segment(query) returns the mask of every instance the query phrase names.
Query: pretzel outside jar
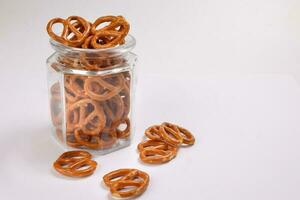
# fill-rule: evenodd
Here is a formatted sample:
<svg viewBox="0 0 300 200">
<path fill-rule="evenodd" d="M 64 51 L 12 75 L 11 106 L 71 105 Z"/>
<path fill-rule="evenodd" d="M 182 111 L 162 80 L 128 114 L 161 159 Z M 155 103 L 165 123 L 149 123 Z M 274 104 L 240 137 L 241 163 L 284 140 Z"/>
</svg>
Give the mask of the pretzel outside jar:
<svg viewBox="0 0 300 200">
<path fill-rule="evenodd" d="M 176 126 L 170 123 L 162 123 L 159 130 L 159 133 L 161 137 L 166 142 L 171 145 L 176 146 L 181 145 L 183 141 L 183 139 L 179 132 L 179 131 Z"/>
<path fill-rule="evenodd" d="M 142 194 L 147 188 L 149 184 L 150 179 L 148 174 L 140 170 L 134 169 L 120 169 L 111 172 L 103 176 L 103 181 L 108 188 L 109 186 L 112 196 L 119 198 L 125 198 L 136 197 Z M 121 191 L 124 189 L 129 187 L 133 187 L 125 191 Z"/>
<path fill-rule="evenodd" d="M 91 154 L 85 151 L 70 151 L 62 154 L 53 164 L 54 169 L 60 173 L 67 176 L 76 177 L 82 177 L 91 175 L 95 170 L 97 166 L 97 164 L 95 161 L 91 160 L 92 156 Z"/>
<path fill-rule="evenodd" d="M 195 139 L 192 133 L 188 130 L 178 125 L 173 124 L 168 122 L 165 122 L 162 124 L 172 129 L 180 134 L 182 138 L 182 143 L 186 145 L 193 145 L 195 143 Z"/>
<path fill-rule="evenodd" d="M 162 124 L 159 129 L 159 134 L 164 141 L 169 144 L 173 146 L 177 146 L 182 144 L 183 140 L 183 139 L 179 132 L 175 131 L 171 128 L 167 126 L 164 124 Z"/>
<path fill-rule="evenodd" d="M 160 164 L 165 163 L 171 160 L 176 157 L 177 153 L 177 148 L 166 143 L 166 142 L 159 140 L 147 140 L 143 142 L 142 142 L 138 145 L 138 149 L 140 152 L 140 159 L 144 162 L 150 164 Z"/>
</svg>

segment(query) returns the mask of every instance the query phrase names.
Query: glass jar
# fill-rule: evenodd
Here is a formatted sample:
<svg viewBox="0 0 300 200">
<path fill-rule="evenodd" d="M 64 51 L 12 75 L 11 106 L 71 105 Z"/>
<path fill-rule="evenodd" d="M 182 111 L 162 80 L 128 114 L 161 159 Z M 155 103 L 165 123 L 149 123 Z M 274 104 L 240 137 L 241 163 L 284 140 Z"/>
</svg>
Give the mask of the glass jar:
<svg viewBox="0 0 300 200">
<path fill-rule="evenodd" d="M 131 52 L 135 45 L 135 38 L 129 35 L 126 38 L 125 43 L 116 47 L 105 49 L 83 49 L 66 46 L 53 40 L 49 40 L 51 45 L 56 52 L 47 59 L 48 77 L 48 82 L 52 128 L 52 132 L 58 142 L 69 148 L 83 149 L 94 151 L 100 154 L 108 153 L 127 146 L 130 144 L 133 130 L 132 111 L 133 107 L 134 81 L 134 69 L 137 56 Z"/>
</svg>

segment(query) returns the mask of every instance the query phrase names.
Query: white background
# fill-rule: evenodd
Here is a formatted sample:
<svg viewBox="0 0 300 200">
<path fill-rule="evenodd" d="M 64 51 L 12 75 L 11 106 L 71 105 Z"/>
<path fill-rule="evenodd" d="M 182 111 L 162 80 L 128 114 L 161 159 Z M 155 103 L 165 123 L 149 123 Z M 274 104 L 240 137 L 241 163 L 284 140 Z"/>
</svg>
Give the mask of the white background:
<svg viewBox="0 0 300 200">
<path fill-rule="evenodd" d="M 44 1 L 32 0 L 22 1 L 12 0 L 8 1 L 0 0 L 0 85 L 1 97 L 0 126 L 0 149 L 2 153 L 0 165 L 0 199 L 109 199 L 108 190 L 101 185 L 102 176 L 112 170 L 125 167 L 135 167 L 148 172 L 151 177 L 149 188 L 139 199 L 202 199 L 217 200 L 221 199 L 236 200 L 245 199 L 272 200 L 283 199 L 296 200 L 300 199 L 300 85 L 300 2 L 296 0 L 197 0 L 182 1 L 134 0 Z M 71 179 L 60 176 L 51 169 L 52 162 L 64 151 L 50 138 L 45 59 L 54 51 L 50 47 L 45 29 L 47 21 L 54 17 L 66 17 L 70 15 L 80 15 L 90 20 L 109 14 L 125 16 L 131 23 L 131 34 L 137 38 L 137 45 L 134 51 L 139 56 L 138 71 L 139 78 L 136 103 L 136 132 L 132 146 L 120 151 L 96 158 L 100 165 L 94 175 L 83 179 Z M 193 147 L 181 149 L 176 159 L 165 165 L 155 166 L 144 165 L 138 161 L 136 146 L 142 138 L 143 132 L 148 126 L 163 121 L 170 121 L 178 123 L 191 130 L 196 136 L 196 143 Z"/>
</svg>

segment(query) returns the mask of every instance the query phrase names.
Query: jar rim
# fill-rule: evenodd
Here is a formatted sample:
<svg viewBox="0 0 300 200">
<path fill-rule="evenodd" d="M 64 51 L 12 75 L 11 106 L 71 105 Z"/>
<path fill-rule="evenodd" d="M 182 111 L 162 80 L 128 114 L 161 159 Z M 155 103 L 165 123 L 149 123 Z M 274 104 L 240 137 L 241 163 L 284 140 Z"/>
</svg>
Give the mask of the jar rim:
<svg viewBox="0 0 300 200">
<path fill-rule="evenodd" d="M 125 43 L 121 45 L 116 46 L 111 48 L 97 49 L 88 49 L 73 47 L 71 47 L 56 41 L 51 38 L 50 39 L 49 41 L 53 49 L 59 53 L 65 54 L 68 53 L 89 53 L 93 54 L 93 53 L 97 54 L 102 53 L 121 54 L 122 54 L 126 53 L 130 51 L 134 48 L 136 44 L 136 40 L 135 39 L 132 35 L 128 34 L 125 39 Z"/>
</svg>

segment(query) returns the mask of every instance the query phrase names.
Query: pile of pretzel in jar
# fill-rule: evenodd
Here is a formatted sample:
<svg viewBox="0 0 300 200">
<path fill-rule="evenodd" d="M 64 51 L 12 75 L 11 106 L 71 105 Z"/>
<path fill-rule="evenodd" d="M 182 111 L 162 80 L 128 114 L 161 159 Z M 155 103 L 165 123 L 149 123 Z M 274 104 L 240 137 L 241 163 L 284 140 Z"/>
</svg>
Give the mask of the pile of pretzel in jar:
<svg viewBox="0 0 300 200">
<path fill-rule="evenodd" d="M 105 75 L 90 75 L 64 74 L 64 95 L 61 94 L 59 82 L 54 83 L 51 88 L 51 114 L 53 124 L 56 128 L 58 136 L 62 138 L 62 125 L 63 113 L 65 113 L 66 137 L 66 142 L 68 146 L 79 148 L 97 149 L 110 148 L 120 139 L 127 139 L 130 135 L 130 93 L 131 75 L 130 71 L 121 72 Z M 125 43 L 125 38 L 129 31 L 129 23 L 121 16 L 105 16 L 97 19 L 92 23 L 78 16 L 71 16 L 65 19 L 59 18 L 55 18 L 49 21 L 47 25 L 47 31 L 50 37 L 57 42 L 73 48 L 94 49 L 98 49 L 111 48 Z M 85 70 L 90 71 L 103 70 L 126 65 L 126 58 L 119 55 L 115 55 L 108 53 L 100 52 L 87 53 L 83 51 L 78 55 L 75 56 L 69 53 L 59 54 L 56 62 L 52 64 L 52 68 L 56 70 L 61 66 L 65 68 Z M 55 24 L 63 24 L 60 34 L 56 34 L 53 28 Z M 61 97 L 65 96 L 65 111 L 62 110 Z"/>
</svg>

